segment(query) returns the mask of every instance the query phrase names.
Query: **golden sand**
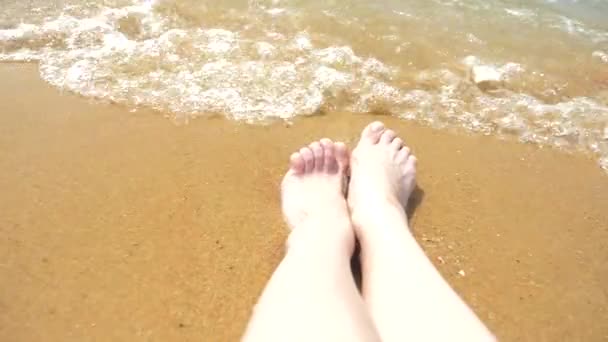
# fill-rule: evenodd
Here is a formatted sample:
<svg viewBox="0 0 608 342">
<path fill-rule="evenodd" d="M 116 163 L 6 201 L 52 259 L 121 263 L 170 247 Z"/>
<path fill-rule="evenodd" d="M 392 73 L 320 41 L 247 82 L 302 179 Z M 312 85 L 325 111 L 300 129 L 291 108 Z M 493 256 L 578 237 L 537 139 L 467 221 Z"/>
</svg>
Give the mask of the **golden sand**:
<svg viewBox="0 0 608 342">
<path fill-rule="evenodd" d="M 289 153 L 310 140 L 326 136 L 347 141 L 352 145 L 363 125 L 377 117 L 334 114 L 297 120 L 293 126 L 278 123 L 268 126 L 252 126 L 217 118 L 195 120 L 186 125 L 175 125 L 159 114 L 142 111 L 133 113 L 117 106 L 96 103 L 68 94 L 61 94 L 40 81 L 33 65 L 0 66 L 0 223 L 0 341 L 74 341 L 93 340 L 134 341 L 238 341 L 254 303 L 281 256 L 286 231 L 280 217 L 278 187 Z M 420 203 L 412 220 L 415 234 L 441 272 L 498 336 L 507 341 L 598 341 L 608 339 L 608 178 L 590 158 L 487 137 L 439 131 L 388 117 L 380 117 L 410 143 L 419 158 Z"/>
</svg>

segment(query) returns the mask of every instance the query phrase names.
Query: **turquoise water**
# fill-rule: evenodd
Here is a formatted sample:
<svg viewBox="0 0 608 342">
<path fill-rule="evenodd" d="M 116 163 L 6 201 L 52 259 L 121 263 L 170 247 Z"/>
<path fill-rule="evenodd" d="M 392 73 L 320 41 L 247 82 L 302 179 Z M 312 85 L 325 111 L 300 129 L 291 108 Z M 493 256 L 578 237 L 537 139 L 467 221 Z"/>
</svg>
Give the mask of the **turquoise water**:
<svg viewBox="0 0 608 342">
<path fill-rule="evenodd" d="M 608 2 L 564 0 L 498 1 L 463 0 L 369 1 L 206 1 L 182 0 L 130 1 L 8 1 L 0 15 L 0 61 L 38 62 L 42 79 L 55 86 L 84 96 L 112 101 L 136 109 L 142 107 L 155 108 L 181 121 L 213 113 L 253 123 L 340 111 L 380 113 L 423 122 L 436 127 L 457 127 L 480 133 L 513 137 L 519 140 L 597 155 L 600 166 L 608 169 L 608 19 Z"/>
</svg>

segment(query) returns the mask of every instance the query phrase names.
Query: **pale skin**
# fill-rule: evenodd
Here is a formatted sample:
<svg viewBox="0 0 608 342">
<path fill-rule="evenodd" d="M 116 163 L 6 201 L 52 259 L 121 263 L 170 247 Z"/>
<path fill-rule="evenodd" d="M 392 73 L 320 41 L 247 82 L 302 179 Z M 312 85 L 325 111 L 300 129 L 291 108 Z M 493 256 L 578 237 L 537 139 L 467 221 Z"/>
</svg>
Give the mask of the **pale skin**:
<svg viewBox="0 0 608 342">
<path fill-rule="evenodd" d="M 248 342 L 269 341 L 495 341 L 494 337 L 440 275 L 411 234 L 404 208 L 415 186 L 416 158 L 396 133 L 379 122 L 373 122 L 363 130 L 360 141 L 350 156 L 344 144 L 323 139 L 299 150 L 291 156 L 289 169 L 282 182 L 282 203 L 285 219 L 291 230 L 285 256 L 268 283 L 256 307 L 243 339 Z M 361 244 L 362 294 L 356 287 L 350 268 L 350 259 L 354 251 L 355 236 Z M 346 186 L 345 177 L 350 168 L 350 182 Z M 344 194 L 348 185 L 348 199 Z"/>
</svg>

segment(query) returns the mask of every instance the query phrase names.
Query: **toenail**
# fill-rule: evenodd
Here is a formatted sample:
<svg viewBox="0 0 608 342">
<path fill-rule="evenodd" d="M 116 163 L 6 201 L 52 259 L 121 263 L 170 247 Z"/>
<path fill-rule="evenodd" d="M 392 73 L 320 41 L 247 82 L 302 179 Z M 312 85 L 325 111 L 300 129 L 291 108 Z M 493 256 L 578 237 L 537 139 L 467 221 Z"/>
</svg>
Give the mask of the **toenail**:
<svg viewBox="0 0 608 342">
<path fill-rule="evenodd" d="M 380 122 L 374 122 L 371 127 L 372 131 L 378 132 L 379 131 L 380 131 L 383 126 L 384 125 Z"/>
</svg>

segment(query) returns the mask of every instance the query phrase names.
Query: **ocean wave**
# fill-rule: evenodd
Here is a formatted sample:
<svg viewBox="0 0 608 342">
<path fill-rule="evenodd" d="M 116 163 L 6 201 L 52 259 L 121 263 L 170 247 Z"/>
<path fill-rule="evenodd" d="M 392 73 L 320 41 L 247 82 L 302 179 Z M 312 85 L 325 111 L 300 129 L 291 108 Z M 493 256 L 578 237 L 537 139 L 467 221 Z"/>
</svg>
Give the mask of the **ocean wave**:
<svg viewBox="0 0 608 342">
<path fill-rule="evenodd" d="M 22 23 L 0 30 L 0 61 L 38 61 L 41 78 L 55 86 L 88 97 L 98 98 L 133 107 L 143 106 L 170 113 L 179 121 L 213 113 L 253 123 L 271 119 L 291 119 L 297 116 L 318 114 L 335 110 L 389 114 L 438 126 L 462 127 L 476 132 L 517 137 L 523 141 L 596 153 L 602 166 L 608 170 L 608 103 L 603 100 L 604 89 L 599 86 L 600 95 L 587 96 L 562 90 L 559 80 L 533 65 L 472 55 L 460 55 L 458 59 L 421 67 L 409 61 L 390 63 L 374 51 L 355 48 L 347 39 L 300 24 L 306 11 L 277 2 L 241 8 L 211 9 L 215 13 L 190 13 L 184 2 L 162 1 L 144 1 L 116 7 L 103 7 L 90 15 L 59 14 L 40 23 Z M 371 29 L 366 39 L 379 39 L 414 53 L 411 42 L 404 42 L 398 29 L 387 26 L 385 30 Z M 530 19 L 536 12 L 506 7 L 506 15 Z M 406 11 L 392 11 L 393 20 L 419 20 L 424 16 L 405 15 Z M 469 31 L 462 38 L 477 47 L 485 42 Z M 337 22 L 365 27 L 365 23 L 354 16 Z M 597 48 L 588 58 L 603 61 L 605 53 Z M 201 6 L 206 3 L 196 2 L 191 6 Z M 328 16 L 328 20 L 337 20 L 335 16 Z M 574 25 L 574 33 L 582 31 Z"/>
<path fill-rule="evenodd" d="M 198 115 L 211 112 L 223 113 L 234 118 L 251 121 L 267 118 L 287 118 L 318 113 L 330 97 L 350 88 L 362 88 L 364 83 L 379 81 L 376 77 L 387 77 L 391 71 L 375 59 L 358 57 L 349 46 L 332 46 L 325 48 L 314 48 L 306 32 L 297 32 L 291 37 L 270 32 L 266 35 L 267 41 L 242 38 L 239 33 L 219 28 L 171 28 L 169 20 L 152 10 L 150 3 L 146 5 L 104 10 L 96 17 L 80 19 L 63 15 L 40 26 L 23 24 L 13 29 L 0 30 L 0 39 L 3 52 L 0 58 L 6 61 L 39 60 L 41 76 L 51 84 L 85 96 L 97 97 L 121 103 L 149 106 L 181 115 Z"/>
</svg>

